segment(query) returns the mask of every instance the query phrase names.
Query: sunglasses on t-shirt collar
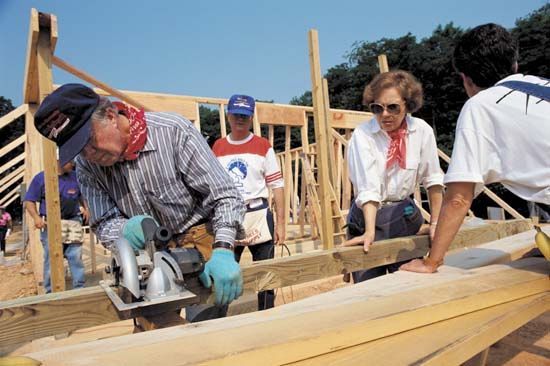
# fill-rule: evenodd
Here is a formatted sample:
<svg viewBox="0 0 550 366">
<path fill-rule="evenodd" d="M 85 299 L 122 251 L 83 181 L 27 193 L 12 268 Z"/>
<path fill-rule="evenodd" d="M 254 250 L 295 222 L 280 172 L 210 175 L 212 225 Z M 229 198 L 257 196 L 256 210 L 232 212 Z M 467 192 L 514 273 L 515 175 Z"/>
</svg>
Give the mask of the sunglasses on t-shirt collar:
<svg viewBox="0 0 550 366">
<path fill-rule="evenodd" d="M 402 105 L 397 103 L 386 104 L 374 103 L 370 103 L 369 106 L 369 110 L 374 114 L 382 114 L 385 109 L 389 114 L 396 115 L 400 113 L 401 111 Z"/>
</svg>

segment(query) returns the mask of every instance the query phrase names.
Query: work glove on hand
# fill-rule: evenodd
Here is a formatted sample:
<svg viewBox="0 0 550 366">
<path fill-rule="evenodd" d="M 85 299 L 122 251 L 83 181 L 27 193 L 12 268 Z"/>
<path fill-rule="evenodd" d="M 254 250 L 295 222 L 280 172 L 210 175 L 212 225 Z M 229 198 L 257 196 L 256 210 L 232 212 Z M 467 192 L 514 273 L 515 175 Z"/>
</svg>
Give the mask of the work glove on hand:
<svg viewBox="0 0 550 366">
<path fill-rule="evenodd" d="M 8 238 L 9 237 L 11 233 L 11 229 L 7 229 L 6 233 L 5 238 Z"/>
<path fill-rule="evenodd" d="M 126 222 L 122 228 L 122 235 L 130 244 L 134 250 L 144 249 L 145 245 L 145 240 L 143 231 L 142 226 L 142 221 L 147 218 L 155 219 L 148 215 L 137 215 L 132 217 Z"/>
<path fill-rule="evenodd" d="M 234 253 L 230 250 L 221 248 L 213 249 L 212 257 L 205 265 L 204 271 L 199 277 L 203 285 L 207 288 L 212 287 L 212 279 L 215 285 L 215 296 L 217 305 L 227 305 L 237 298 L 242 294 L 243 280 L 241 270 L 239 264 L 235 261 Z"/>
</svg>

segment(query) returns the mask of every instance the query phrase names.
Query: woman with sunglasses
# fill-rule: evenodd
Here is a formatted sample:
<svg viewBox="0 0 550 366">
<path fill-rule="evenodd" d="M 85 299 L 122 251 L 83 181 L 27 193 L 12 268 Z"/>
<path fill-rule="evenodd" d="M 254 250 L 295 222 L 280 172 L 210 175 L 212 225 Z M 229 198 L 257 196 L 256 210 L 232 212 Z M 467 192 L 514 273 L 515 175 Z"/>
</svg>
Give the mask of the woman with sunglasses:
<svg viewBox="0 0 550 366">
<path fill-rule="evenodd" d="M 355 199 L 348 213 L 348 240 L 342 245 L 349 246 L 362 244 L 366 253 L 374 241 L 417 234 L 423 223 L 422 215 L 411 197 L 417 184 L 423 184 L 427 190 L 431 211 L 431 218 L 429 234 L 433 237 L 442 201 L 443 174 L 440 168 L 435 137 L 432 129 L 424 120 L 407 115 L 419 110 L 423 103 L 422 86 L 409 72 L 397 70 L 377 75 L 366 87 L 363 96 L 363 103 L 368 106 L 374 117 L 356 128 L 349 143 L 348 158 L 350 177 L 354 187 Z M 396 271 L 404 261 L 363 271 L 353 272 L 353 278 L 355 283 Z"/>
</svg>

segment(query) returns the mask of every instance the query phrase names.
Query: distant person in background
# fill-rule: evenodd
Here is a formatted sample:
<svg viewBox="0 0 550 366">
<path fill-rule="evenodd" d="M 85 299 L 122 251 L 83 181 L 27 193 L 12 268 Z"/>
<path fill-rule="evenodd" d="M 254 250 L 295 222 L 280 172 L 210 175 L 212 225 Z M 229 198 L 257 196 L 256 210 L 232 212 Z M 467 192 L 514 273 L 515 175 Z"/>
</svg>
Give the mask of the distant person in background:
<svg viewBox="0 0 550 366">
<path fill-rule="evenodd" d="M 507 30 L 498 25 L 490 23 L 472 29 L 462 36 L 455 48 L 453 58 L 455 68 L 462 79 L 465 90 L 470 98 L 463 107 L 458 118 L 451 162 L 445 176 L 446 191 L 439 221 L 429 256 L 422 260 L 414 260 L 402 266 L 403 270 L 428 273 L 435 272 L 442 263 L 446 252 L 459 229 L 476 195 L 480 193 L 486 184 L 500 182 L 513 193 L 525 200 L 534 202 L 548 210 L 550 201 L 550 81 L 541 77 L 518 74 L 518 43 Z"/>
<path fill-rule="evenodd" d="M 355 198 L 348 215 L 348 240 L 342 246 L 362 245 L 366 253 L 374 241 L 418 234 L 424 219 L 419 209 L 411 197 L 415 190 L 417 184 L 422 184 L 427 189 L 431 212 L 429 235 L 433 237 L 437 223 L 442 200 L 443 174 L 440 167 L 435 137 L 432 129 L 424 120 L 407 115 L 419 110 L 423 103 L 422 85 L 409 73 L 404 71 L 396 70 L 377 75 L 366 87 L 363 96 L 363 103 L 368 106 L 375 117 L 356 128 L 349 143 L 348 160 L 350 176 L 354 188 Z M 402 262 L 352 273 L 355 283 L 396 271 Z"/>
<path fill-rule="evenodd" d="M 227 137 L 217 140 L 213 147 L 213 152 L 234 182 L 244 200 L 247 210 L 243 224 L 246 235 L 244 239 L 236 242 L 235 253 L 235 258 L 238 263 L 244 250 L 248 246 L 254 261 L 274 258 L 274 244 L 283 244 L 285 239 L 284 184 L 281 172 L 273 149 L 268 140 L 255 135 L 250 131 L 255 109 L 255 101 L 252 97 L 244 95 L 233 95 L 229 100 L 227 110 L 231 132 Z M 264 310 L 274 307 L 275 294 L 273 290 L 258 292 L 258 310 Z M 269 207 L 268 201 L 269 193 L 268 189 L 272 190 L 277 214 L 276 229 L 274 225 L 273 215 Z"/>
<path fill-rule="evenodd" d="M 80 288 L 85 286 L 85 271 L 81 256 L 83 238 L 80 206 L 84 208 L 82 212 L 84 219 L 88 221 L 88 206 L 81 194 L 74 169 L 74 163 L 71 161 L 60 167 L 58 176 L 61 212 L 62 238 L 63 252 L 68 261 L 73 281 L 73 288 Z M 51 293 L 51 285 L 48 238 L 46 214 L 46 202 L 44 176 L 43 170 L 35 176 L 31 182 L 24 199 L 25 208 L 33 219 L 35 228 L 41 230 L 40 237 L 44 251 L 44 286 L 46 293 Z M 38 212 L 35 202 L 40 202 L 40 207 Z"/>
<path fill-rule="evenodd" d="M 12 219 L 10 214 L 6 210 L 4 206 L 0 206 L 0 256 L 4 255 L 6 251 L 6 239 L 10 236 L 12 228 Z"/>
</svg>

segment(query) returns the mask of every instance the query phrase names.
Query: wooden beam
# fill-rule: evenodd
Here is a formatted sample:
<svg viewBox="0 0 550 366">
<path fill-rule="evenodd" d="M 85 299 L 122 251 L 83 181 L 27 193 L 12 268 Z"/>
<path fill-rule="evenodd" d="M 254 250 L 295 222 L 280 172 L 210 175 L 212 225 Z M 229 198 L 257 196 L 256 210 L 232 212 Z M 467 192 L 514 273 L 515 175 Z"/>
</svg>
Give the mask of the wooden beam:
<svg viewBox="0 0 550 366">
<path fill-rule="evenodd" d="M 227 128 L 226 124 L 225 113 L 224 104 L 219 104 L 219 109 L 220 127 L 221 137 L 223 138 L 227 136 Z"/>
<path fill-rule="evenodd" d="M 36 49 L 38 41 L 39 31 L 38 11 L 33 7 L 31 10 L 29 25 L 29 31 L 27 44 L 26 61 L 23 89 L 23 99 L 24 103 L 38 103 L 39 100 L 37 65 L 37 56 Z"/>
<path fill-rule="evenodd" d="M 23 135 L 22 135 L 0 149 L 0 157 L 1 157 L 10 152 L 17 147 L 25 142 L 27 136 Z"/>
<path fill-rule="evenodd" d="M 51 294 L 24 298 L 0 303 L 0 344 L 7 346 L 49 335 L 73 331 L 77 329 L 98 325 L 118 320 L 119 316 L 102 288 L 96 287 L 67 291 L 60 294 Z M 395 258 L 401 259 L 404 253 L 424 252 L 428 250 L 429 243 L 426 236 L 386 240 L 377 242 L 365 256 L 361 247 L 337 249 L 326 252 L 321 251 L 266 261 L 256 262 L 242 267 L 245 289 L 256 291 L 298 284 L 340 274 L 344 268 L 349 271 L 366 268 L 370 268 L 390 263 Z M 494 224 L 459 231 L 451 248 L 459 248 L 481 244 L 530 229 L 529 220 L 515 220 L 510 222 Z"/>
<path fill-rule="evenodd" d="M 295 363 L 296 366 L 322 365 L 360 365 L 364 364 L 411 365 L 461 365 L 480 349 L 491 345 L 522 325 L 541 314 L 550 308 L 550 296 L 547 292 L 531 296 L 446 320 L 388 337 L 322 355 Z M 418 347 L 418 340 L 422 340 L 422 347 Z M 469 362 L 463 365 L 474 365 Z M 483 362 L 476 365 L 484 365 Z"/>
<path fill-rule="evenodd" d="M 123 101 L 136 107 L 141 108 L 147 111 L 153 110 L 142 103 L 127 95 L 119 91 L 105 83 L 80 70 L 61 59 L 53 55 L 51 60 L 53 64 L 62 69 L 103 90 Z"/>
<path fill-rule="evenodd" d="M 0 167 L 0 174 L 17 164 L 25 159 L 25 153 L 22 153 L 16 157 L 12 159 L 7 163 L 6 163 Z"/>
<path fill-rule="evenodd" d="M 303 123 L 303 111 L 298 109 L 292 108 L 287 108 L 276 105 L 264 104 L 258 104 L 256 109 L 258 117 L 258 122 L 261 124 L 293 126 L 300 127 Z"/>
<path fill-rule="evenodd" d="M 18 107 L 0 118 L 0 129 L 1 129 L 15 120 L 28 111 L 28 106 L 27 104 L 23 104 Z"/>
<path fill-rule="evenodd" d="M 119 365 L 122 358 L 127 364 L 140 365 L 150 363 L 187 365 L 196 364 L 226 364 L 237 365 L 286 364 L 390 336 L 480 310 L 550 291 L 547 262 L 542 258 L 530 258 L 510 266 L 498 265 L 467 271 L 442 268 L 441 273 L 429 275 L 401 272 L 326 293 L 266 311 L 242 315 L 221 320 L 181 326 L 145 333 L 138 337 L 130 335 L 29 354 L 32 358 L 42 361 L 45 366 L 62 365 Z M 223 342 L 212 342 L 213 339 L 223 339 Z"/>
<path fill-rule="evenodd" d="M 328 152 L 329 146 L 327 123 L 327 107 L 324 102 L 322 77 L 320 64 L 318 32 L 314 28 L 308 32 L 309 54 L 312 88 L 312 94 L 314 114 L 314 123 L 317 148 L 317 182 L 319 185 L 319 197 L 321 212 L 321 217 L 316 218 L 319 225 L 322 240 L 325 249 L 333 248 L 334 246 L 332 214 L 330 190 L 330 173 Z"/>
<path fill-rule="evenodd" d="M 340 248 L 282 258 L 267 260 L 254 264 L 243 266 L 244 287 L 251 290 L 260 291 L 293 285 L 363 269 L 367 269 L 424 256 L 429 250 L 430 243 L 427 236 L 411 236 L 411 237 L 391 239 L 375 242 L 368 254 L 364 254 L 361 246 Z M 468 228 L 460 230 L 451 244 L 450 250 L 479 245 L 531 229 L 530 220 L 514 220 L 503 225 L 497 224 L 486 225 L 478 228 Z"/>
<path fill-rule="evenodd" d="M 57 145 L 52 141 L 44 139 L 43 144 L 44 172 L 44 179 L 47 211 L 47 226 L 50 267 L 51 287 L 53 292 L 65 291 L 65 281 L 63 261 L 63 247 L 61 237 L 61 220 L 58 178 Z M 52 53 L 51 32 L 51 17 L 47 14 L 39 13 L 39 20 L 41 25 L 37 48 L 37 69 L 39 85 L 39 94 L 41 102 L 53 89 L 51 66 Z"/>
<path fill-rule="evenodd" d="M 24 171 L 21 171 L 20 173 L 14 176 L 8 181 L 7 181 L 5 185 L 1 186 L 0 187 L 0 192 L 4 191 L 6 189 L 11 186 L 15 183 L 20 180 L 24 177 Z M 17 191 L 19 188 L 20 187 L 15 187 L 17 188 L 13 189 Z"/>
<path fill-rule="evenodd" d="M 389 71 L 389 68 L 387 58 L 385 54 L 382 54 L 378 56 L 378 61 L 380 73 L 384 73 Z"/>
</svg>

